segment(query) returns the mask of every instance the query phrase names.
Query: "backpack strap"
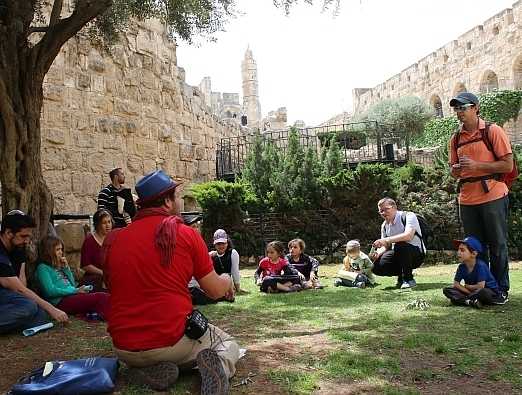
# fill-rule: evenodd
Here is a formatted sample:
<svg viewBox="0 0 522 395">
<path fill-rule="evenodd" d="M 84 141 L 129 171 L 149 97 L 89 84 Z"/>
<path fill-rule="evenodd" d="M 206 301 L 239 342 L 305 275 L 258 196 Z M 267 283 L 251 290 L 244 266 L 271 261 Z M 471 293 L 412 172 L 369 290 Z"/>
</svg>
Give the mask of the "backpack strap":
<svg viewBox="0 0 522 395">
<path fill-rule="evenodd" d="M 497 161 L 498 157 L 495 152 L 492 143 L 490 139 L 489 134 L 491 123 L 489 122 L 485 122 L 485 129 L 480 129 L 481 137 L 461 143 L 457 140 L 455 143 L 455 149 L 458 157 L 457 148 L 465 145 L 479 141 L 482 141 L 488 150 L 493 154 L 495 161 Z M 480 182 L 484 193 L 488 193 L 489 189 L 486 180 L 493 179 L 497 180 L 497 181 L 501 179 L 502 175 L 503 174 L 495 173 L 490 174 L 478 177 L 470 177 L 462 179 L 459 179 L 457 186 L 457 191 L 459 194 L 462 184 L 469 182 Z M 459 133 L 460 131 L 456 132 Z"/>
<path fill-rule="evenodd" d="M 406 223 L 406 217 L 408 212 L 407 211 L 403 211 L 401 215 L 401 221 L 405 229 Z M 425 249 L 425 246 L 423 236 L 421 236 L 415 229 L 415 236 L 416 236 L 420 239 L 421 243 L 422 249 Z M 411 213 L 415 215 L 413 212 Z"/>
</svg>

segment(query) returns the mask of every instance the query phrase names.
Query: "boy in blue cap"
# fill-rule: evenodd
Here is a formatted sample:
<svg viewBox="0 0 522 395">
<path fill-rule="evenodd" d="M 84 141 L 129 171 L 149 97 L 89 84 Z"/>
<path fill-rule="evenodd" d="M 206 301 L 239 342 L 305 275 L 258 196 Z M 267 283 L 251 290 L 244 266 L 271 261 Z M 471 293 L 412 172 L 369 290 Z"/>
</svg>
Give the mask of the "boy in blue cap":
<svg viewBox="0 0 522 395">
<path fill-rule="evenodd" d="M 472 236 L 468 236 L 462 240 L 454 240 L 453 243 L 456 249 L 460 263 L 455 274 L 453 286 L 445 288 L 443 290 L 444 295 L 449 298 L 452 304 L 457 305 L 471 306 L 476 308 L 480 308 L 486 304 L 493 304 L 493 302 L 498 296 L 499 290 L 498 285 L 487 264 L 476 257 L 481 253 L 483 248 L 481 242 L 476 238 Z"/>
</svg>

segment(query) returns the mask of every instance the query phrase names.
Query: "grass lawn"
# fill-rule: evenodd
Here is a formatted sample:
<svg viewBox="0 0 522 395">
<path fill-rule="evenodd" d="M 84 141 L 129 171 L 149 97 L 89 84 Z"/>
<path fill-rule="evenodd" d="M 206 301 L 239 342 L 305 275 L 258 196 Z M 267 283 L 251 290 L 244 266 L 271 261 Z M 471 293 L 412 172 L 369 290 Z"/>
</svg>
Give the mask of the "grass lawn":
<svg viewBox="0 0 522 395">
<path fill-rule="evenodd" d="M 452 282 L 455 265 L 426 267 L 417 270 L 417 289 L 404 291 L 392 289 L 395 278 L 378 278 L 379 286 L 373 289 L 352 289 L 332 286 L 337 266 L 321 266 L 321 276 L 325 289 L 289 294 L 261 294 L 253 284 L 253 269 L 242 270 L 242 284 L 249 294 L 238 296 L 234 304 L 224 303 L 200 308 L 210 320 L 237 338 L 242 347 L 248 348 L 247 355 L 238 364 L 238 371 L 232 382 L 232 394 L 335 394 L 362 393 L 367 394 L 522 393 L 522 263 L 512 264 L 510 301 L 504 306 L 487 307 L 482 310 L 451 307 L 440 290 Z M 70 326 L 49 331 L 32 338 L 13 336 L 0 338 L 5 373 L 0 378 L 0 391 L 4 392 L 19 377 L 50 359 L 63 359 L 94 355 L 111 355 L 111 343 L 103 324 L 88 324 L 75 320 Z M 190 394 L 199 392 L 197 373 L 180 379 L 171 394 Z M 122 394 L 152 393 L 145 389 L 129 386 L 126 382 L 126 369 L 122 368 L 117 391 Z M 426 311 L 407 307 L 409 303 L 421 298 L 431 305 Z"/>
</svg>

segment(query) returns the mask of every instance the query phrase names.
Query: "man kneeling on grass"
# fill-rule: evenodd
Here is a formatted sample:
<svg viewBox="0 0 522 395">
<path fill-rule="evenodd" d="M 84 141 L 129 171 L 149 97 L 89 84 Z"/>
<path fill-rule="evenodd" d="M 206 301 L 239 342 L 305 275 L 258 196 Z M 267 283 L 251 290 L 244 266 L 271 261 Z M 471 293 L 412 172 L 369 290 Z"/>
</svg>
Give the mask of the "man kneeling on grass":
<svg viewBox="0 0 522 395">
<path fill-rule="evenodd" d="M 471 306 L 476 308 L 480 308 L 485 304 L 493 304 L 498 297 L 499 291 L 498 285 L 487 264 L 477 258 L 477 255 L 482 252 L 482 244 L 478 239 L 472 236 L 469 236 L 462 240 L 454 240 L 453 242 L 457 250 L 457 254 L 460 264 L 457 269 L 454 279 L 453 287 L 448 287 L 443 289 L 444 295 L 449 298 L 452 304 L 457 305 Z M 464 285 L 461 284 L 463 279 Z"/>
<path fill-rule="evenodd" d="M 175 382 L 178 375 L 178 367 L 191 369 L 196 362 L 202 378 L 201 393 L 205 395 L 224 395 L 228 393 L 229 379 L 235 372 L 235 366 L 239 358 L 239 346 L 230 335 L 209 323 L 197 310 L 193 311 L 188 284 L 193 276 L 208 296 L 216 300 L 225 296 L 231 298 L 234 294 L 234 284 L 228 274 L 219 275 L 215 272 L 204 241 L 196 230 L 184 224 L 179 216 L 182 199 L 180 187 L 162 171 L 158 170 L 143 177 L 136 185 L 139 209 L 131 224 L 124 228 L 111 232 L 104 241 L 105 263 L 104 270 L 105 281 L 111 293 L 108 327 L 118 358 L 129 366 L 129 382 L 144 385 L 158 391 L 167 391 Z"/>
</svg>

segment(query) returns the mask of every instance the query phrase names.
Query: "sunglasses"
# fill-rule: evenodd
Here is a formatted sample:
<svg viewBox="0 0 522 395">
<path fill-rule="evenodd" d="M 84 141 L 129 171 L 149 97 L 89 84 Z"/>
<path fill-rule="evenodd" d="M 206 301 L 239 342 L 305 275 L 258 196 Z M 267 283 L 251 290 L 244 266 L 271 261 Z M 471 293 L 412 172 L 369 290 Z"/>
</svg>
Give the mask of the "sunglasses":
<svg viewBox="0 0 522 395">
<path fill-rule="evenodd" d="M 470 104 L 465 104 L 457 106 L 454 106 L 453 109 L 456 112 L 463 112 L 470 108 L 474 106 L 474 104 L 468 103 Z"/>
</svg>

